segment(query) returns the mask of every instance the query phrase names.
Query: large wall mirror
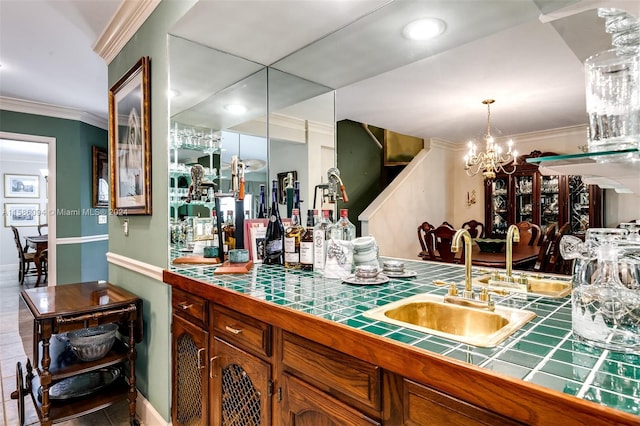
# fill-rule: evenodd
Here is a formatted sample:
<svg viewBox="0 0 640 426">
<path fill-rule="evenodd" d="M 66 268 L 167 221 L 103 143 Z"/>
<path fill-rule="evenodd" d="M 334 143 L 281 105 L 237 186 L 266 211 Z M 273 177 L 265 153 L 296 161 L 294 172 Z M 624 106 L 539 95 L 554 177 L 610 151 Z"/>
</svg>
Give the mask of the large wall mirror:
<svg viewBox="0 0 640 426">
<path fill-rule="evenodd" d="M 303 210 L 313 208 L 317 186 L 327 182 L 326 169 L 339 164 L 335 156 L 347 145 L 352 154 L 344 168 L 351 173 L 347 186 L 350 213 L 356 216 L 381 189 L 364 183 L 362 176 L 371 176 L 381 154 L 364 156 L 351 138 L 345 142 L 337 133 L 336 118 L 427 139 L 435 138 L 459 145 L 460 149 L 439 162 L 451 167 L 455 177 L 445 191 L 442 179 L 429 179 L 429 192 L 438 202 L 426 198 L 427 207 L 416 202 L 402 212 L 414 245 L 415 224 L 429 216 L 449 218 L 453 212 L 468 212 L 454 203 L 462 203 L 470 181 L 454 162 L 461 158 L 466 140 L 483 136 L 486 117 L 481 101 L 489 97 L 498 99 L 492 117 L 492 132 L 496 137 L 586 125 L 583 60 L 611 45 L 611 36 L 605 33 L 603 20 L 597 16 L 595 8 L 576 0 L 455 3 L 444 0 L 370 0 L 366 2 L 340 1 L 328 8 L 323 1 L 291 2 L 230 2 L 197 1 L 171 31 L 170 52 L 171 87 L 182 93 L 171 100 L 171 123 L 183 121 L 194 127 L 222 131 L 218 168 L 223 189 L 228 140 L 237 140 L 239 157 L 258 161 L 261 157 L 244 149 L 256 145 L 253 138 L 264 138 L 267 164 L 263 172 L 253 172 L 267 186 L 282 173 L 295 172 L 302 185 Z M 242 117 L 226 115 L 218 117 L 221 122 L 204 124 L 215 112 L 203 109 L 215 96 L 246 87 L 244 80 L 254 75 L 263 81 L 262 115 Z M 437 16 L 446 21 L 446 30 L 436 42 L 409 43 L 401 34 L 404 24 L 422 16 Z M 580 143 L 571 142 L 561 148 L 564 153 L 578 152 Z M 482 217 L 482 203 L 477 203 L 472 216 Z M 358 193 L 367 191 L 368 201 L 358 204 Z"/>
<path fill-rule="evenodd" d="M 242 214 L 245 219 L 254 219 L 258 214 L 261 186 L 265 187 L 268 207 L 271 182 L 278 181 L 278 194 L 284 191 L 284 176 L 291 176 L 300 182 L 301 209 L 305 218 L 307 209 L 323 207 L 322 186 L 327 180 L 327 170 L 335 166 L 335 94 L 333 89 L 301 78 L 177 36 L 168 35 L 170 65 L 170 186 L 170 217 L 172 224 L 172 241 L 181 238 L 173 230 L 185 218 L 209 218 L 215 206 L 213 194 L 230 194 L 232 187 L 232 163 L 234 156 L 244 165 L 245 193 L 244 208 L 240 211 L 233 197 L 218 197 L 222 215 L 233 210 L 235 215 Z M 189 197 L 192 180 L 191 171 L 194 165 L 202 165 L 205 173 L 204 179 L 216 185 L 197 198 Z M 278 206 L 282 217 L 288 217 L 291 206 L 286 206 L 286 199 L 278 197 Z"/>
</svg>

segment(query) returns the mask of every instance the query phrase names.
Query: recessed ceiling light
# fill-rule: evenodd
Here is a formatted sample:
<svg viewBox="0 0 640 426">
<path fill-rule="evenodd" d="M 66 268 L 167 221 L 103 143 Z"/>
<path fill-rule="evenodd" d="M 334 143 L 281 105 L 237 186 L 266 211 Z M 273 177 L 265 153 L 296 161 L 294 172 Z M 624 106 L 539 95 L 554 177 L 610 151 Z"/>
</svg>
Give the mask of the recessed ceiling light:
<svg viewBox="0 0 640 426">
<path fill-rule="evenodd" d="M 403 35 L 410 40 L 418 40 L 422 41 L 434 38 L 438 36 L 444 32 L 446 28 L 445 22 L 439 19 L 433 18 L 424 18 L 412 22 L 406 25 L 403 30 Z"/>
<path fill-rule="evenodd" d="M 246 113 L 248 109 L 245 105 L 239 104 L 229 104 L 224 106 L 225 110 L 233 114 L 238 114 L 238 115 Z"/>
</svg>

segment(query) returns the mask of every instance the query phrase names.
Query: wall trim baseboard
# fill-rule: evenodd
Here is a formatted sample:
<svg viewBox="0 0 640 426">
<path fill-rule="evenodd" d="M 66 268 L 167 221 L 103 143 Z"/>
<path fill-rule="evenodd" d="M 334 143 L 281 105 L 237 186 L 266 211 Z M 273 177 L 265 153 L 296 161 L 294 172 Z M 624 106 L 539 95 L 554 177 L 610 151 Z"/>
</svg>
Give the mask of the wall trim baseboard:
<svg viewBox="0 0 640 426">
<path fill-rule="evenodd" d="M 149 401 L 143 396 L 138 392 L 136 404 L 136 413 L 140 421 L 146 426 L 166 426 L 170 425 L 157 411 Z"/>
<path fill-rule="evenodd" d="M 109 234 L 99 234 L 97 235 L 84 236 L 76 237 L 65 237 L 56 239 L 56 244 L 59 245 L 80 244 L 101 241 L 105 241 L 109 239 Z"/>
<path fill-rule="evenodd" d="M 17 274 L 18 272 L 19 264 L 15 263 L 17 264 L 10 264 L 0 265 L 0 272 L 14 272 Z"/>
<path fill-rule="evenodd" d="M 110 263 L 141 274 L 161 282 L 163 281 L 163 268 L 143 262 L 121 255 L 110 252 L 106 252 L 107 261 Z"/>
<path fill-rule="evenodd" d="M 51 117 L 56 118 L 78 121 L 106 130 L 108 129 L 108 120 L 106 116 L 104 117 L 89 113 L 73 108 L 50 104 L 19 99 L 15 98 L 0 96 L 0 109 L 10 111 Z"/>
</svg>

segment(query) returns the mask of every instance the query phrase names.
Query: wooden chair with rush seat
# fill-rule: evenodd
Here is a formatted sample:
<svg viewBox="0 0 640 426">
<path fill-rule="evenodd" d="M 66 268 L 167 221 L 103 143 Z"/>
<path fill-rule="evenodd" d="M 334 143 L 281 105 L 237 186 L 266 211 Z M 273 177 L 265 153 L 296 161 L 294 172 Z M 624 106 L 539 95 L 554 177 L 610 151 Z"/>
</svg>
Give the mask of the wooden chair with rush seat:
<svg viewBox="0 0 640 426">
<path fill-rule="evenodd" d="M 24 284 L 24 280 L 26 276 L 37 275 L 37 269 L 30 270 L 31 264 L 36 265 L 35 260 L 35 252 L 28 252 L 26 247 L 23 247 L 18 230 L 15 226 L 11 226 L 14 235 L 14 239 L 18 253 L 19 261 L 19 273 L 18 277 L 20 286 Z"/>
</svg>

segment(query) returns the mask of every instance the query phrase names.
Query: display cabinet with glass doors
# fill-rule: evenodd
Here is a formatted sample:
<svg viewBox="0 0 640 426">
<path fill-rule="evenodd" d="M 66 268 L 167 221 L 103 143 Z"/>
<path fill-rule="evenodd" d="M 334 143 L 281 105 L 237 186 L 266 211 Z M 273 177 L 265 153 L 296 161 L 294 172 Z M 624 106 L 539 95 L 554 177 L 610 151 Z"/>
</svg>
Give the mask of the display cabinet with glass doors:
<svg viewBox="0 0 640 426">
<path fill-rule="evenodd" d="M 550 224 L 555 223 L 559 228 L 566 223 L 570 223 L 570 233 L 577 235 L 584 234 L 588 228 L 602 226 L 602 192 L 596 185 L 586 185 L 579 176 L 547 176 L 539 173 L 537 165 L 526 162 L 527 158 L 555 155 L 551 153 L 543 153 L 535 151 L 530 154 L 519 158 L 515 170 L 512 174 L 498 173 L 494 180 L 485 182 L 485 219 L 486 235 L 495 238 L 504 238 L 509 225 L 524 221 L 539 225 L 543 233 Z"/>
</svg>

